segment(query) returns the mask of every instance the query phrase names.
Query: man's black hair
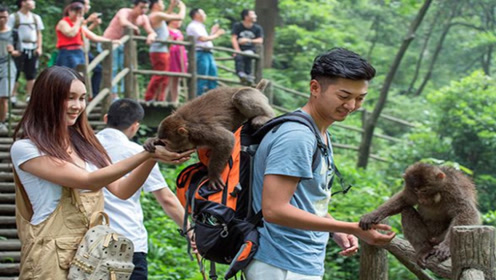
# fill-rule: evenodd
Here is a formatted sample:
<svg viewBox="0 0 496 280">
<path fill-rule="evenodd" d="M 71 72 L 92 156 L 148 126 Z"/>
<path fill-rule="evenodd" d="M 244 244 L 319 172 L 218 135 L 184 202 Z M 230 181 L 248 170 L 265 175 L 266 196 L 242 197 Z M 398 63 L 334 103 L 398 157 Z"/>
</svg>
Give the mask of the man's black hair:
<svg viewBox="0 0 496 280">
<path fill-rule="evenodd" d="M 23 2 L 28 0 L 18 0 L 17 3 L 18 10 L 19 9 L 21 9 L 22 5 Z"/>
<path fill-rule="evenodd" d="M 375 68 L 359 55 L 353 52 L 343 48 L 333 48 L 327 52 L 319 55 L 314 60 L 310 74 L 312 79 L 318 80 L 321 84 L 326 82 L 323 79 L 327 78 L 333 81 L 338 78 L 341 78 L 353 80 L 364 80 L 369 81 L 373 79 L 376 73 Z"/>
<path fill-rule="evenodd" d="M 241 20 L 243 21 L 247 15 L 248 15 L 251 10 L 249 9 L 243 9 L 240 15 L 241 15 Z"/>
<path fill-rule="evenodd" d="M 8 8 L 5 6 L 0 4 L 0 13 L 7 12 L 9 12 Z"/>
<path fill-rule="evenodd" d="M 152 8 L 154 4 L 158 3 L 159 0 L 149 0 L 150 9 L 151 8 Z"/>
<path fill-rule="evenodd" d="M 190 10 L 189 15 L 192 20 L 197 12 L 198 14 L 198 11 L 201 9 L 197 8 L 194 8 Z"/>
<path fill-rule="evenodd" d="M 133 0 L 133 5 L 136 6 L 141 3 L 150 4 L 150 1 L 148 0 Z"/>
<path fill-rule="evenodd" d="M 122 131 L 130 127 L 134 123 L 143 119 L 144 115 L 144 110 L 142 106 L 136 101 L 132 99 L 127 98 L 123 98 L 113 102 L 110 107 L 107 114 L 107 125 L 108 127 L 117 129 Z"/>
</svg>

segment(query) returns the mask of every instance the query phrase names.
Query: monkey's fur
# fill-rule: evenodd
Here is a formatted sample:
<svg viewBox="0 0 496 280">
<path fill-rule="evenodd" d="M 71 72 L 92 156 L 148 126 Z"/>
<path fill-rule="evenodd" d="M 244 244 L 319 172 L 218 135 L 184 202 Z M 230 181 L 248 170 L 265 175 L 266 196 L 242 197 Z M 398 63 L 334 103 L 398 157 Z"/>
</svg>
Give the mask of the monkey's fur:
<svg viewBox="0 0 496 280">
<path fill-rule="evenodd" d="M 250 120 L 253 127 L 258 128 L 275 116 L 274 112 L 262 92 L 268 84 L 268 80 L 262 80 L 256 88 L 246 87 L 223 87 L 211 90 L 203 95 L 188 102 L 163 120 L 158 127 L 157 139 L 150 141 L 154 144 L 164 143 L 169 150 L 178 152 L 200 147 L 210 149 L 210 157 L 208 167 L 209 186 L 215 189 L 223 189 L 223 183 L 220 176 L 231 154 L 235 141 L 233 132 L 241 126 L 243 122 Z M 146 150 L 152 150 L 149 139 L 145 145 Z"/>
<path fill-rule="evenodd" d="M 468 225 L 476 225 L 481 223 L 479 211 L 477 210 L 476 189 L 471 180 L 459 171 L 449 167 L 438 167 L 423 163 L 417 163 L 407 168 L 404 177 L 405 182 L 404 189 L 395 195 L 374 211 L 362 217 L 359 224 L 362 229 L 369 230 L 373 224 L 377 224 L 387 217 L 398 213 L 402 215 L 402 224 L 404 236 L 415 249 L 417 262 L 424 269 L 428 258 L 435 257 L 440 263 L 450 257 L 450 231 L 453 226 Z"/>
</svg>

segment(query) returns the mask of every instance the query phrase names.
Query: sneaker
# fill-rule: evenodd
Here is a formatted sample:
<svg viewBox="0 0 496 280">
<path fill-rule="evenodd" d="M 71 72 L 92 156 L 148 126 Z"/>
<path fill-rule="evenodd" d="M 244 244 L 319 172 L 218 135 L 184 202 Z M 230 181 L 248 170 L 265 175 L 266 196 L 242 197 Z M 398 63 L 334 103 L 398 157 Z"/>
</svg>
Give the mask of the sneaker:
<svg viewBox="0 0 496 280">
<path fill-rule="evenodd" d="M 13 105 L 15 105 L 17 101 L 17 97 L 16 96 L 12 96 L 11 95 L 10 100 Z"/>
</svg>

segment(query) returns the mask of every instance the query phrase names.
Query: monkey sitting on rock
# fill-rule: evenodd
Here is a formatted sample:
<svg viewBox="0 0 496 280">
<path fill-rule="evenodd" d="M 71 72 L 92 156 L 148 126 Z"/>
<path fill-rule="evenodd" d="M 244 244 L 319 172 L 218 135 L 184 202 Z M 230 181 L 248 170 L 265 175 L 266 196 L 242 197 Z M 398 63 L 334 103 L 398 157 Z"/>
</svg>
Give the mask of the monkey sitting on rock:
<svg viewBox="0 0 496 280">
<path fill-rule="evenodd" d="M 188 102 L 163 120 L 158 127 L 157 137 L 148 139 L 144 146 L 147 151 L 154 152 L 154 145 L 165 145 L 169 150 L 177 152 L 198 148 L 206 148 L 210 150 L 210 157 L 208 167 L 209 188 L 222 189 L 224 185 L 220 176 L 231 154 L 235 141 L 233 132 L 239 128 L 247 119 L 255 129 L 260 127 L 276 115 L 270 106 L 267 98 L 262 92 L 268 84 L 268 80 L 262 80 L 256 88 L 246 87 L 222 87 L 214 89 Z"/>
<path fill-rule="evenodd" d="M 453 226 L 470 225 L 477 225 L 481 223 L 480 214 L 477 208 L 476 189 L 471 180 L 460 172 L 452 168 L 443 166 L 439 167 L 424 163 L 416 163 L 407 169 L 403 177 L 405 182 L 403 190 L 396 194 L 374 211 L 362 216 L 359 225 L 364 230 L 370 229 L 372 225 L 377 224 L 387 217 L 400 213 L 404 236 L 411 244 L 415 250 L 417 263 L 424 269 L 428 259 L 433 257 L 442 262 L 450 257 L 450 231 Z"/>
</svg>

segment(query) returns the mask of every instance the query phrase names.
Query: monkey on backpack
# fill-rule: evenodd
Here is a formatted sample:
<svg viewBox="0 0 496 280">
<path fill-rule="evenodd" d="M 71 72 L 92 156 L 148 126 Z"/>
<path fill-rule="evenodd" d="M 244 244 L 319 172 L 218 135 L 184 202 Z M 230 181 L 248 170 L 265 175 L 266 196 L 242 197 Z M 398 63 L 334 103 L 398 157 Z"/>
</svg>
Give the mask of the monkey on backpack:
<svg viewBox="0 0 496 280">
<path fill-rule="evenodd" d="M 405 185 L 403 189 L 374 211 L 363 216 L 359 224 L 362 229 L 369 230 L 373 224 L 377 224 L 387 217 L 400 213 L 404 236 L 411 244 L 415 250 L 418 265 L 424 268 L 429 258 L 433 258 L 440 263 L 450 257 L 450 231 L 453 226 L 470 225 L 481 225 L 480 214 L 477 208 L 476 188 L 471 180 L 459 171 L 452 168 L 443 166 L 439 167 L 424 163 L 416 163 L 406 169 L 404 176 Z"/>
<path fill-rule="evenodd" d="M 189 101 L 163 120 L 158 127 L 157 137 L 148 139 L 144 146 L 145 150 L 154 152 L 154 145 L 165 145 L 167 149 L 176 152 L 184 151 L 200 147 L 210 149 L 210 159 L 208 165 L 209 186 L 213 189 L 222 189 L 225 183 L 221 180 L 220 176 L 231 154 L 235 140 L 233 132 L 237 130 L 244 122 L 250 120 L 251 125 L 256 129 L 260 127 L 275 116 L 266 96 L 262 92 L 270 81 L 262 80 L 256 88 L 246 87 L 220 87 L 209 91 L 203 95 Z"/>
</svg>

